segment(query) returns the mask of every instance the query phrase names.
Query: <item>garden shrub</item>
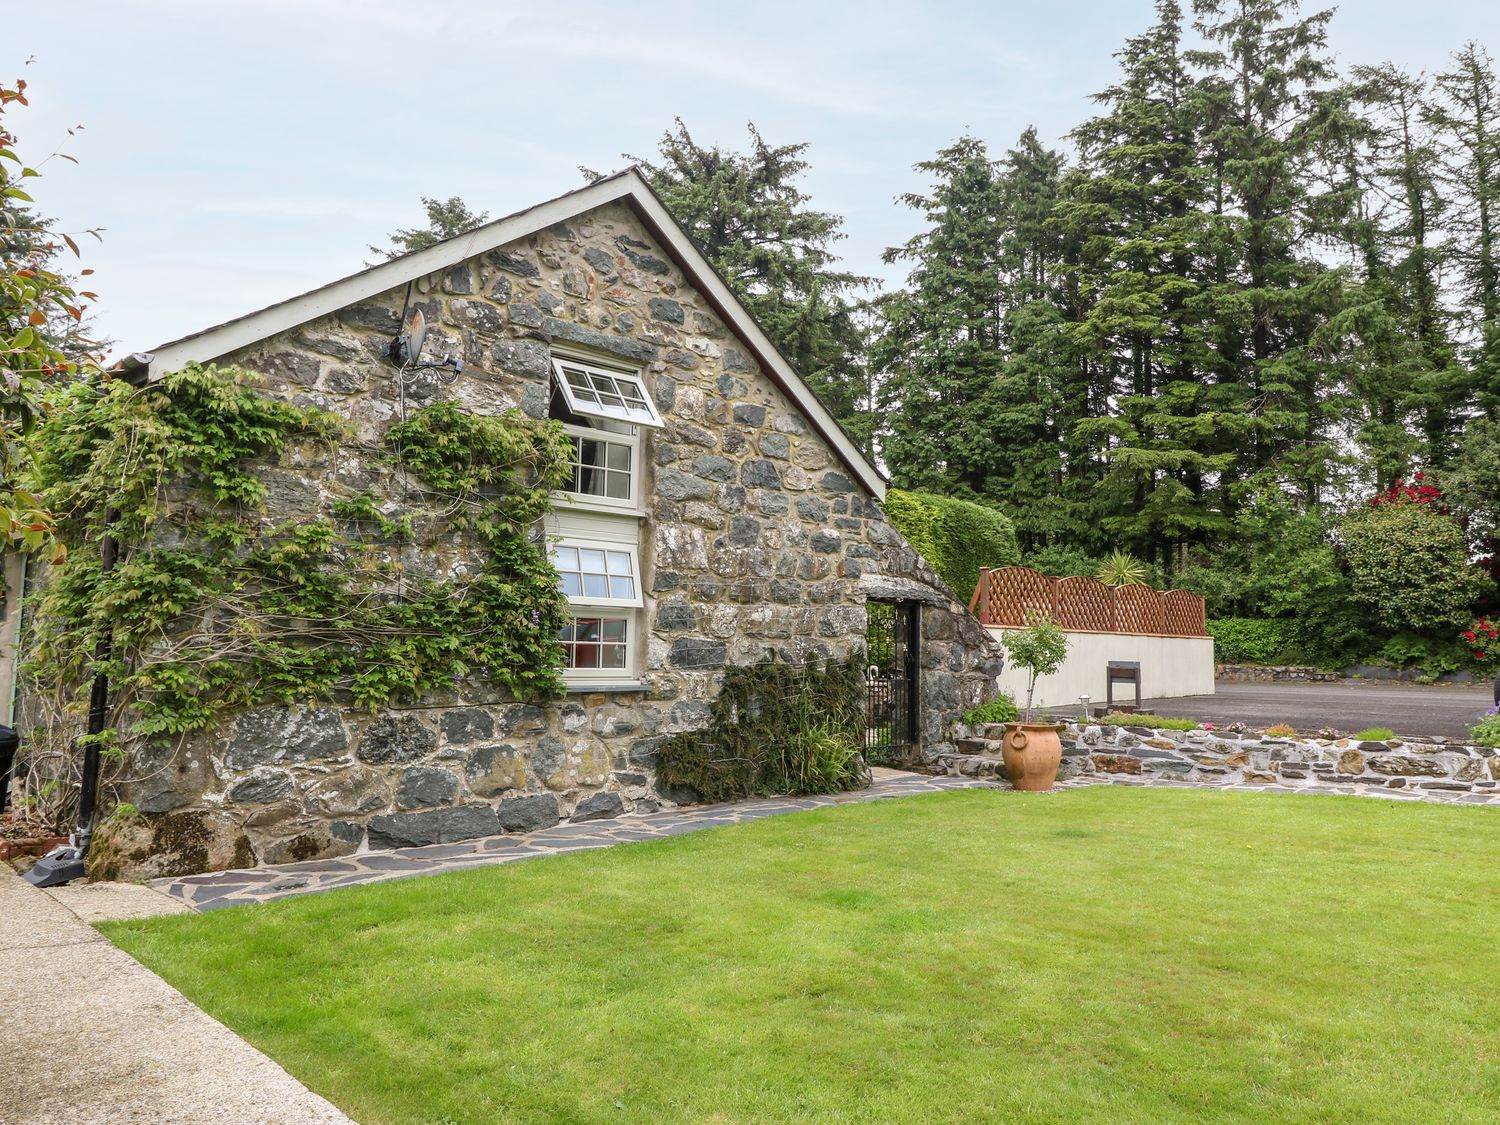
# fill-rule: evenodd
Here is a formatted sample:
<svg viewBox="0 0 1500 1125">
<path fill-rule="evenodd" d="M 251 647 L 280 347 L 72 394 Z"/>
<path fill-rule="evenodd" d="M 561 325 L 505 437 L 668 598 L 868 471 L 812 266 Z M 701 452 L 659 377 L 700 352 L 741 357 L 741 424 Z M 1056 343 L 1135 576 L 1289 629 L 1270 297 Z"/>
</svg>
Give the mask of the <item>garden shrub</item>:
<svg viewBox="0 0 1500 1125">
<path fill-rule="evenodd" d="M 1356 732 L 1348 737 L 1360 741 L 1386 741 L 1396 737 L 1395 731 L 1391 728 L 1385 727 L 1369 727 Z"/>
<path fill-rule="evenodd" d="M 1425 673 L 1424 679 L 1458 671 L 1465 666 L 1465 653 L 1456 641 L 1444 638 L 1440 640 L 1408 633 L 1400 633 L 1387 639 L 1381 646 L 1366 657 L 1367 662 L 1379 666 L 1397 669 L 1418 669 Z"/>
<path fill-rule="evenodd" d="M 668 787 L 689 789 L 708 802 L 772 795 L 838 792 L 868 785 L 868 774 L 860 753 L 865 729 L 865 686 L 862 653 L 843 661 L 794 665 L 773 659 L 726 669 L 722 689 L 712 704 L 708 727 L 672 736 L 657 749 L 657 778 Z"/>
<path fill-rule="evenodd" d="M 1405 630 L 1417 633 L 1451 633 L 1467 622 L 1480 586 L 1470 562 L 1465 533 L 1459 521 L 1426 503 L 1407 501 L 1369 505 L 1345 518 L 1339 528 L 1344 542 L 1352 595 L 1378 625 L 1389 631 Z"/>
<path fill-rule="evenodd" d="M 1214 640 L 1215 659 L 1221 663 L 1240 664 L 1275 664 L 1290 656 L 1294 657 L 1295 629 L 1291 621 L 1277 619 L 1231 618 L 1208 619 L 1207 630 Z"/>
<path fill-rule="evenodd" d="M 1008 693 L 1001 692 L 994 698 L 964 713 L 961 720 L 965 724 L 970 726 L 1014 722 L 1019 714 L 1016 704 Z"/>
<path fill-rule="evenodd" d="M 1296 728 L 1288 724 L 1282 723 L 1276 723 L 1264 729 L 1263 734 L 1268 737 L 1277 738 L 1283 738 L 1295 736 L 1297 733 Z"/>
<path fill-rule="evenodd" d="M 963 500 L 931 494 L 892 489 L 888 491 L 883 506 L 891 522 L 910 544 L 927 560 L 960 599 L 966 601 L 976 588 L 980 569 L 1020 564 L 1021 557 L 1012 520 L 996 509 Z"/>
<path fill-rule="evenodd" d="M 1500 748 L 1500 707 L 1495 707 L 1487 710 L 1479 722 L 1470 728 L 1470 741 L 1480 745 Z"/>
</svg>

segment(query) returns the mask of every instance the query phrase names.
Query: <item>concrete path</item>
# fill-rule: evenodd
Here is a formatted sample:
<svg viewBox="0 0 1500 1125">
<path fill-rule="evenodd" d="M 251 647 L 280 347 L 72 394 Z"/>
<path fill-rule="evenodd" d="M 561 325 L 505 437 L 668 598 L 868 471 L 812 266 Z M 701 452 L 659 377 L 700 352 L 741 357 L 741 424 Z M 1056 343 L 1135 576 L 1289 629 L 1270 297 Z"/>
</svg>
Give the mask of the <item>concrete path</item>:
<svg viewBox="0 0 1500 1125">
<path fill-rule="evenodd" d="M 5 967 L 0 978 L 0 1121 L 10 1125 L 135 1125 L 139 1123 L 276 1123 L 280 1125 L 349 1122 L 345 1115 L 104 938 L 56 897 L 28 885 L 7 865 L 0 862 L 0 951 Z M 74 898 L 91 905 L 111 899 L 108 911 L 172 909 L 144 899 L 139 906 L 125 904 L 123 896 L 76 889 Z M 160 899 L 144 887 L 135 890 Z"/>
<path fill-rule="evenodd" d="M 157 880 L 152 886 L 200 912 L 355 885 L 446 872 L 665 837 L 799 811 L 954 789 L 996 786 L 994 782 L 962 777 L 940 777 L 876 768 L 873 785 L 866 790 L 826 796 L 784 797 L 678 808 L 648 815 L 566 824 L 521 835 L 487 837 L 458 843 L 372 852 L 345 857 Z"/>
<path fill-rule="evenodd" d="M 1143 701 L 1143 706 L 1160 715 L 1191 718 L 1220 725 L 1242 721 L 1258 728 L 1284 722 L 1306 732 L 1332 726 L 1348 733 L 1373 726 L 1387 727 L 1406 736 L 1438 735 L 1450 738 L 1466 737 L 1469 726 L 1493 703 L 1489 686 L 1455 685 L 1420 685 L 1350 680 L 1330 683 L 1219 683 L 1214 694 Z M 1077 707 L 1052 709 L 1052 714 L 1073 716 Z"/>
</svg>

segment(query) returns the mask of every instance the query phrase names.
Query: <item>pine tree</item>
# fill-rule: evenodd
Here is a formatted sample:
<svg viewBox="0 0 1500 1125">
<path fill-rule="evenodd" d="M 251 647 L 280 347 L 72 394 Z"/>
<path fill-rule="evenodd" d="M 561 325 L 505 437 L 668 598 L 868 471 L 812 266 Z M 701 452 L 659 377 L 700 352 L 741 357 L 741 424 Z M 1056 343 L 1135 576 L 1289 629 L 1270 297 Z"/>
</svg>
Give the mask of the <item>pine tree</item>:
<svg viewBox="0 0 1500 1125">
<path fill-rule="evenodd" d="M 1426 105 L 1426 118 L 1434 126 L 1447 155 L 1446 174 L 1455 197 L 1451 225 L 1454 240 L 1453 253 L 1462 270 L 1464 287 L 1461 321 L 1468 334 L 1470 361 L 1480 404 L 1490 418 L 1500 417 L 1500 245 L 1500 89 L 1492 62 L 1486 50 L 1471 42 L 1453 55 L 1453 68 L 1435 77 L 1435 94 Z"/>
<path fill-rule="evenodd" d="M 488 212 L 473 212 L 460 197 L 454 196 L 444 200 L 423 197 L 421 201 L 428 219 L 428 226 L 424 228 L 398 228 L 388 236 L 393 245 L 385 248 L 369 245 L 369 251 L 388 260 L 397 258 L 476 228 L 488 220 Z"/>
<path fill-rule="evenodd" d="M 1360 438 L 1369 467 L 1370 484 L 1380 489 L 1413 470 L 1415 463 L 1441 468 L 1452 458 L 1468 377 L 1457 364 L 1441 296 L 1441 274 L 1447 257 L 1440 230 L 1448 206 L 1437 181 L 1438 154 L 1423 110 L 1427 81 L 1389 64 L 1352 67 L 1350 94 L 1363 126 L 1351 140 L 1347 185 L 1352 201 L 1346 230 L 1363 275 L 1361 283 L 1349 291 L 1343 311 L 1334 318 L 1332 329 L 1351 349 L 1346 375 L 1360 417 Z"/>
<path fill-rule="evenodd" d="M 865 344 L 856 295 L 869 281 L 837 268 L 832 244 L 844 237 L 839 216 L 809 209 L 810 197 L 795 183 L 807 170 L 807 142 L 776 146 L 767 143 L 752 122 L 748 153 L 699 145 L 680 118 L 660 139 L 656 160 L 625 155 L 639 166 L 668 208 L 842 424 L 868 451 L 873 423 L 868 400 L 868 378 L 862 360 Z M 583 168 L 585 175 L 597 179 L 599 174 Z"/>
<path fill-rule="evenodd" d="M 881 435 L 880 451 L 898 486 L 909 489 L 975 495 L 985 494 L 994 462 L 996 441 L 976 408 L 989 394 L 1001 367 L 1003 285 L 1001 281 L 1002 203 L 997 167 L 982 141 L 966 135 L 915 168 L 935 178 L 929 194 L 907 193 L 900 201 L 924 215 L 928 228 L 901 246 L 885 250 L 885 262 L 912 261 L 907 289 L 888 295 L 880 304 L 884 325 L 873 358 L 884 379 L 881 402 L 886 423 Z"/>
<path fill-rule="evenodd" d="M 1235 395 L 1225 396 L 1201 367 L 1202 351 L 1191 306 L 1202 290 L 1197 268 L 1206 172 L 1197 162 L 1201 107 L 1182 49 L 1183 15 L 1175 0 L 1158 0 L 1156 25 L 1120 50 L 1121 81 L 1095 97 L 1105 111 L 1074 130 L 1084 174 L 1073 180 L 1058 221 L 1076 236 L 1079 250 L 1069 267 L 1088 303 L 1070 332 L 1104 376 L 1096 410 L 1083 413 L 1075 427 L 1075 441 L 1095 447 L 1106 468 L 1095 494 L 1095 518 L 1101 527 L 1170 571 L 1180 544 L 1203 541 L 1227 526 L 1212 484 L 1233 462 L 1224 438 L 1238 426 Z"/>
<path fill-rule="evenodd" d="M 1348 196 L 1337 190 L 1318 191 L 1352 124 L 1343 110 L 1325 40 L 1331 10 L 1300 16 L 1298 0 L 1194 0 L 1195 25 L 1211 47 L 1187 56 L 1206 72 L 1198 84 L 1205 116 L 1205 157 L 1211 171 L 1207 283 L 1201 298 L 1193 301 L 1217 382 L 1238 388 L 1238 401 L 1224 415 L 1240 419 L 1234 441 L 1244 451 L 1232 479 L 1267 473 L 1297 489 L 1306 504 L 1318 505 L 1329 484 L 1339 455 L 1334 433 L 1342 403 L 1328 395 L 1322 334 L 1343 300 L 1347 278 L 1312 254 L 1312 242 L 1338 223 Z"/>
</svg>

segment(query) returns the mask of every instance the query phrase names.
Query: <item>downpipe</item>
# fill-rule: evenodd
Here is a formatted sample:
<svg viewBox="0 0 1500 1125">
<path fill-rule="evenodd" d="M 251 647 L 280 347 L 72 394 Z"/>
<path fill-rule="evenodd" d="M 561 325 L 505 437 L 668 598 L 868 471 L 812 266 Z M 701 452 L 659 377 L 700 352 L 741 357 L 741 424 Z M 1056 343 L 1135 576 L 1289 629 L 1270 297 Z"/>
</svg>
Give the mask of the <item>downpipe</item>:
<svg viewBox="0 0 1500 1125">
<path fill-rule="evenodd" d="M 112 631 L 107 627 L 95 652 L 96 671 L 91 686 L 76 826 L 70 834 L 69 843 L 53 849 L 21 877 L 38 888 L 62 885 L 86 876 L 86 859 L 96 826 L 99 783 L 102 761 L 98 743 L 108 718 L 109 682 L 104 669 L 112 650 Z M 110 530 L 119 515 L 115 509 L 107 509 L 105 517 L 105 528 L 100 547 L 101 577 L 112 572 L 118 555 L 118 542 Z"/>
</svg>

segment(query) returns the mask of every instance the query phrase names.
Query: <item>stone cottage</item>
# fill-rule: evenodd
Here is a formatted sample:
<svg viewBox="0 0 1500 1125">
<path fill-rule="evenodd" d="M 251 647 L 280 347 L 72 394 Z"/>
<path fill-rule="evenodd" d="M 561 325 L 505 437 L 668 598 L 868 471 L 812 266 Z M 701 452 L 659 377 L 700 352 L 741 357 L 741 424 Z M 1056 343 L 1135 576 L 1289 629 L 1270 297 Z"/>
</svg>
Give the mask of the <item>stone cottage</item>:
<svg viewBox="0 0 1500 1125">
<path fill-rule="evenodd" d="M 891 605 L 902 623 L 909 714 L 892 736 L 928 758 L 944 751 L 949 722 L 993 691 L 1001 657 L 987 634 L 883 516 L 884 483 L 634 169 L 292 299 L 126 359 L 122 374 L 152 381 L 191 362 L 233 365 L 257 374 L 262 393 L 347 417 L 364 440 L 375 440 L 412 405 L 449 397 L 471 413 L 519 412 L 562 420 L 573 446 L 574 473 L 546 524 L 552 558 L 573 611 L 562 637 L 568 695 L 548 703 L 509 699 L 477 686 L 375 712 L 337 704 L 251 707 L 137 770 L 123 795 L 147 815 L 131 856 L 137 874 L 166 874 L 344 854 L 359 849 L 426 844 L 654 809 L 669 798 L 654 785 L 654 750 L 665 736 L 703 726 L 726 664 L 847 654 L 865 645 L 871 603 Z M 269 513 L 284 518 L 324 507 L 340 486 L 327 464 L 284 462 L 265 471 Z M 427 329 L 421 358 L 461 360 L 414 380 L 393 361 L 392 344 L 420 309 Z"/>
</svg>

